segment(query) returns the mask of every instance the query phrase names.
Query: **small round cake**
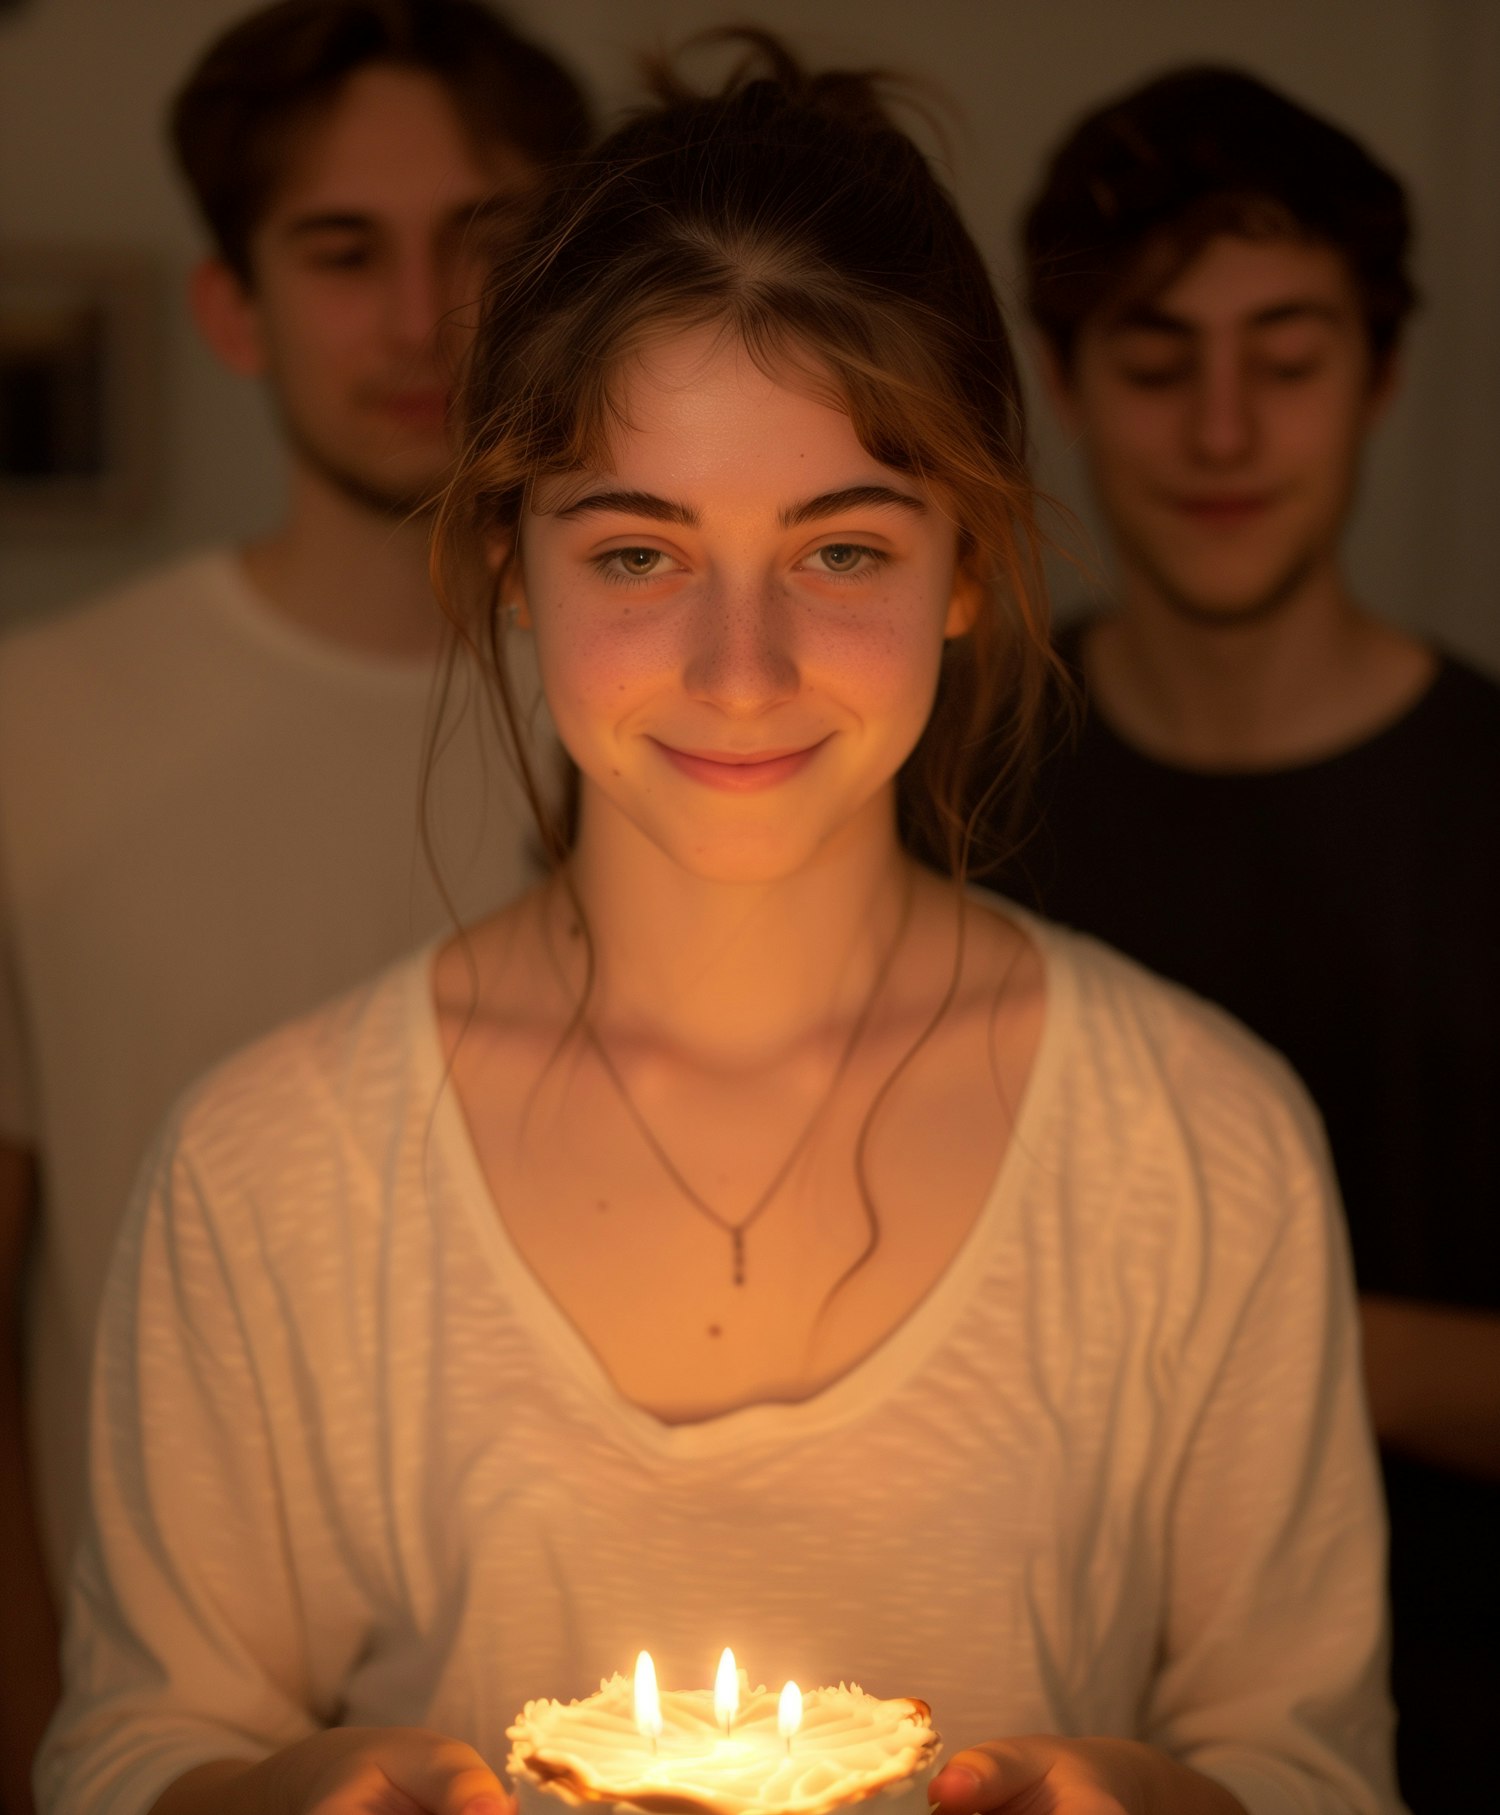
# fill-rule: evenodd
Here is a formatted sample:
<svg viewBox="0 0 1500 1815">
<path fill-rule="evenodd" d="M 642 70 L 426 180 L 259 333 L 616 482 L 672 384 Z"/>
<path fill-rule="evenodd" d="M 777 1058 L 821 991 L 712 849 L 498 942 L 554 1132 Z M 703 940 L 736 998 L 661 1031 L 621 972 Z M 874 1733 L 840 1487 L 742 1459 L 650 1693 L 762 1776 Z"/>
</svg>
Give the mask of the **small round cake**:
<svg viewBox="0 0 1500 1815">
<path fill-rule="evenodd" d="M 558 1815 L 556 1802 L 662 1815 L 821 1815 L 856 1804 L 871 1803 L 870 1815 L 928 1815 L 927 1785 L 942 1749 L 926 1704 L 912 1699 L 880 1700 L 852 1684 L 812 1690 L 803 1698 L 801 1726 L 789 1741 L 781 1734 L 778 1693 L 745 1685 L 732 1723 L 726 1733 L 709 1689 L 662 1693 L 660 1737 L 653 1742 L 638 1730 L 632 1683 L 619 1674 L 602 1682 L 598 1693 L 578 1701 L 535 1700 L 527 1704 L 507 1734 L 513 1744 L 507 1763 L 521 1815 Z"/>
</svg>

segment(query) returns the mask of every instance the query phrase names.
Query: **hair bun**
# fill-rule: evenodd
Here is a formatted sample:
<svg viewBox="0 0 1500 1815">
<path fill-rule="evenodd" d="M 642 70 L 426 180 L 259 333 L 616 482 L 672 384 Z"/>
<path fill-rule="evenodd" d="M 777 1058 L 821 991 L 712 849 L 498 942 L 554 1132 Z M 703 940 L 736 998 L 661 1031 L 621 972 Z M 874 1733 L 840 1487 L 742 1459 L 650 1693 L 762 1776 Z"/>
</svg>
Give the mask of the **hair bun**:
<svg viewBox="0 0 1500 1815">
<path fill-rule="evenodd" d="M 809 72 L 781 38 L 762 28 L 742 24 L 707 29 L 688 38 L 676 51 L 645 60 L 643 72 L 648 92 L 657 103 L 669 106 L 717 101 L 723 106 L 764 120 L 790 105 L 821 113 L 847 126 L 872 132 L 900 131 L 885 98 L 911 83 L 881 69 L 840 69 Z M 735 47 L 741 52 L 717 87 L 703 88 L 689 78 L 685 68 L 700 52 Z"/>
</svg>

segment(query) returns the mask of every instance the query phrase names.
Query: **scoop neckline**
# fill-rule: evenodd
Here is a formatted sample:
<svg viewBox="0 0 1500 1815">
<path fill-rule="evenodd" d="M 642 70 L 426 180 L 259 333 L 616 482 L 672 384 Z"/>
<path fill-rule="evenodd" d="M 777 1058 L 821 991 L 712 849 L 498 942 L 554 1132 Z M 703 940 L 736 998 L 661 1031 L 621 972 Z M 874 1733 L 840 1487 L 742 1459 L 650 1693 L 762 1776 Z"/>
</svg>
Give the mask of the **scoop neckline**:
<svg viewBox="0 0 1500 1815">
<path fill-rule="evenodd" d="M 984 1257 L 1013 1221 L 1009 1214 L 1040 1146 L 1038 1134 L 1056 1093 L 1075 1019 L 1076 983 L 1058 930 L 1008 899 L 975 890 L 977 900 L 1012 919 L 1038 948 L 1045 981 L 1043 1026 L 1006 1148 L 970 1229 L 929 1291 L 884 1339 L 840 1376 L 802 1401 L 762 1401 L 687 1423 L 668 1423 L 624 1396 L 596 1353 L 514 1245 L 488 1186 L 443 1053 L 432 981 L 433 964 L 443 941 L 435 940 L 414 957 L 408 979 L 423 1082 L 431 1087 L 430 1151 L 447 1173 L 495 1278 L 528 1334 L 623 1439 L 648 1456 L 680 1460 L 709 1458 L 750 1447 L 773 1447 L 823 1434 L 857 1419 L 908 1384 L 948 1340 L 980 1288 Z"/>
</svg>

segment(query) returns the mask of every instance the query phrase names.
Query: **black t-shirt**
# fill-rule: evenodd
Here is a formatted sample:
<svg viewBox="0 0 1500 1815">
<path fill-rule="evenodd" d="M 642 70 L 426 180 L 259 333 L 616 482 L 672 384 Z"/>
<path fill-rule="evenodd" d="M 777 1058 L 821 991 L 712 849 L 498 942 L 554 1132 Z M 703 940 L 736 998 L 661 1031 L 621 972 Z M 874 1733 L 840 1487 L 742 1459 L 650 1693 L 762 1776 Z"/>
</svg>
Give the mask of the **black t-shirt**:
<svg viewBox="0 0 1500 1815">
<path fill-rule="evenodd" d="M 1500 1308 L 1500 685 L 1445 655 L 1427 692 L 1401 718 L 1359 745 L 1322 761 L 1269 772 L 1205 773 L 1158 762 L 1129 746 L 1086 706 L 1076 740 L 1057 733 L 1037 775 L 1026 843 L 996 884 L 1055 919 L 1094 934 L 1229 1009 L 1293 1062 L 1323 1113 L 1349 1221 L 1356 1273 L 1364 1289 L 1458 1305 Z M 1500 1487 L 1388 1455 L 1399 1760 L 1404 1792 L 1416 1815 L 1479 1807 L 1494 1792 L 1490 1731 L 1500 1698 L 1500 1574 L 1493 1557 L 1500 1526 Z M 1078 676 L 1082 626 L 1062 637 L 1061 652 Z"/>
<path fill-rule="evenodd" d="M 1058 920 L 1091 933 L 1226 1007 L 1290 1059 L 1323 1112 L 1347 1211 L 1359 1284 L 1369 1290 L 1484 1308 L 1500 1307 L 1500 686 L 1454 658 L 1444 657 L 1426 694 L 1397 721 L 1361 744 L 1324 760 L 1277 771 L 1217 773 L 1181 769 L 1140 754 L 1086 707 L 1077 743 L 1059 743 L 1037 777 L 1036 831 L 999 885 Z M 1076 669 L 1079 632 L 1062 643 Z"/>
</svg>

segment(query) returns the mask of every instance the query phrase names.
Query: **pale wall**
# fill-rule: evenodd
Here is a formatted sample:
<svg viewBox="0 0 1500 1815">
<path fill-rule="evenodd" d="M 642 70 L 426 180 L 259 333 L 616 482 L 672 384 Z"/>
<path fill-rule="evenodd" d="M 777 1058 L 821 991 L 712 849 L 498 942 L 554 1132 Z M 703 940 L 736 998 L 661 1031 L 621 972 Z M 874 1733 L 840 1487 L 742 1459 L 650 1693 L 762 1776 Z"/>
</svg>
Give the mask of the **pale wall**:
<svg viewBox="0 0 1500 1815">
<path fill-rule="evenodd" d="M 1358 587 L 1379 609 L 1500 665 L 1500 615 L 1493 606 L 1500 555 L 1500 268 L 1500 3 L 1488 0 L 1020 0 L 514 0 L 511 13 L 573 58 L 611 100 L 628 92 L 628 52 L 710 23 L 751 16 L 789 34 L 815 57 L 878 62 L 931 76 L 957 103 L 953 176 L 961 201 L 1004 286 L 1011 281 L 1010 227 L 1044 150 L 1085 105 L 1166 64 L 1191 58 L 1236 59 L 1351 127 L 1409 181 L 1423 228 L 1418 274 L 1430 300 L 1412 340 L 1408 385 L 1375 447 L 1351 549 Z M 85 541 L 14 541 L 0 559 L 0 616 L 45 609 L 183 546 L 251 531 L 277 512 L 280 462 L 260 399 L 218 371 L 193 339 L 180 300 L 181 278 L 199 242 L 162 150 L 159 119 L 165 96 L 207 37 L 243 9 L 242 0 L 33 0 L 0 24 L 0 233 L 12 238 L 128 244 L 157 258 L 170 296 L 161 400 L 166 451 L 162 495 L 150 518 L 129 531 Z M 1083 508 L 1075 472 L 1039 413 L 1045 479 L 1074 507 Z"/>
</svg>

